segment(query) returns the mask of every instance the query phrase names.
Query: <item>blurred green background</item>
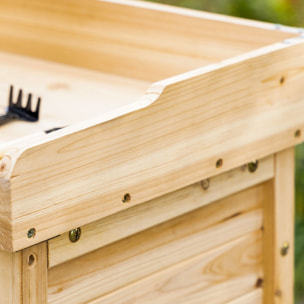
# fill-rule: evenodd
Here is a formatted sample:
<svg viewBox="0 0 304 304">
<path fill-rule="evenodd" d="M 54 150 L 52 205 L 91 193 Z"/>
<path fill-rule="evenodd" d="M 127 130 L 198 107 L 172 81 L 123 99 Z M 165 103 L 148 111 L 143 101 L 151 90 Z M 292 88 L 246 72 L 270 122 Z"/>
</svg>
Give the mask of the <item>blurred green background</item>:
<svg viewBox="0 0 304 304">
<path fill-rule="evenodd" d="M 196 9 L 214 12 L 224 14 L 265 21 L 275 23 L 300 27 L 304 26 L 304 0 L 256 0 L 252 1 L 246 0 L 162 0 L 147 0 L 157 2 Z M 296 206 L 296 222 L 295 229 L 296 233 L 295 237 L 296 241 L 295 256 L 295 304 L 304 304 L 304 144 L 296 147 L 296 198 L 295 202 Z"/>
</svg>

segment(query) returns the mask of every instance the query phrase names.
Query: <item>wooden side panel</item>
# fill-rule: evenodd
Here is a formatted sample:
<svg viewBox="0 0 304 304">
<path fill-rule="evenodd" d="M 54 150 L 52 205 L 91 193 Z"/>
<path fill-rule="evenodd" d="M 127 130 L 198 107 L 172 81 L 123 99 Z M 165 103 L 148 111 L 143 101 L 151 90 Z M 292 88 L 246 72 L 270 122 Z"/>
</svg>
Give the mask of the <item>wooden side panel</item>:
<svg viewBox="0 0 304 304">
<path fill-rule="evenodd" d="M 287 44 L 279 44 L 228 62 L 221 63 L 220 67 L 211 67 L 159 83 L 150 89 L 158 91 L 165 87 L 161 95 L 152 105 L 118 118 L 77 131 L 71 127 L 59 134 L 69 134 L 58 139 L 53 134 L 52 140 L 37 144 L 36 141 L 23 143 L 32 147 L 24 150 L 24 145 L 19 149 L 8 150 L 2 161 L 6 160 L 9 168 L 7 173 L 0 176 L 11 180 L 12 203 L 13 246 L 15 250 L 28 246 L 27 231 L 32 227 L 36 228 L 37 234 L 32 243 L 44 241 L 76 227 L 84 225 L 194 183 L 204 178 L 222 173 L 253 160 L 261 158 L 301 142 L 303 138 L 298 130 L 304 129 L 302 113 L 304 109 L 304 71 L 302 67 L 304 60 L 304 44 L 296 40 Z M 128 204 L 123 203 L 124 194 L 130 194 L 131 199 Z M 145 98 L 152 97 L 148 93 Z"/>
<path fill-rule="evenodd" d="M 273 178 L 273 157 L 269 157 L 259 161 L 257 172 L 252 173 L 244 166 L 203 181 L 153 200 L 149 202 L 135 206 L 121 212 L 92 223 L 81 227 L 81 237 L 79 241 L 75 243 L 70 243 L 68 233 L 52 239 L 48 242 L 49 254 L 49 266 L 52 267 L 89 252 L 146 229 L 203 206 L 232 194 L 238 192 L 267 180 Z"/>
<path fill-rule="evenodd" d="M 98 299 L 94 299 L 91 304 L 129 303 L 136 304 L 148 304 L 161 303 L 181 304 L 192 303 L 224 304 L 231 300 L 243 296 L 248 299 L 238 303 L 246 304 L 247 303 L 262 304 L 262 298 L 250 295 L 250 302 L 247 295 L 253 292 L 259 292 L 263 289 L 255 285 L 260 276 L 262 271 L 262 245 L 261 238 L 262 232 L 259 231 L 254 233 L 246 235 L 198 256 L 174 266 L 163 270 L 149 277 L 129 285 L 123 288 Z M 254 303 L 252 297 L 256 300 Z"/>
<path fill-rule="evenodd" d="M 48 268 L 47 261 L 47 243 L 45 242 L 28 248 L 22 251 L 22 259 L 23 263 L 22 272 L 22 292 L 23 300 L 22 304 L 47 304 L 47 272 Z"/>
<path fill-rule="evenodd" d="M 126 5 L 123 1 L 110 1 L 54 0 L 48 1 L 0 0 L 0 48 L 6 51 L 23 54 L 59 62 L 151 81 L 155 81 L 215 62 L 232 57 L 257 48 L 285 39 L 295 35 L 275 30 L 268 30 L 240 22 L 210 15 L 186 10 L 179 10 L 146 3 L 130 2 Z"/>
<path fill-rule="evenodd" d="M 264 222 L 265 236 L 264 242 L 265 270 L 265 285 L 264 304 L 280 304 L 293 303 L 294 256 L 294 165 L 294 149 L 290 148 L 275 155 L 275 179 L 268 191 L 270 197 L 265 205 L 264 215 L 265 214 Z"/>
<path fill-rule="evenodd" d="M 73 260 L 49 269 L 49 303 L 66 303 L 70 300 L 74 303 L 83 303 L 102 296 L 157 273 L 167 268 L 191 259 L 213 249 L 260 230 L 262 226 L 262 206 L 264 199 L 265 183 L 244 191 L 157 226 Z M 256 273 L 248 276 L 251 290 L 258 279 Z"/>
</svg>

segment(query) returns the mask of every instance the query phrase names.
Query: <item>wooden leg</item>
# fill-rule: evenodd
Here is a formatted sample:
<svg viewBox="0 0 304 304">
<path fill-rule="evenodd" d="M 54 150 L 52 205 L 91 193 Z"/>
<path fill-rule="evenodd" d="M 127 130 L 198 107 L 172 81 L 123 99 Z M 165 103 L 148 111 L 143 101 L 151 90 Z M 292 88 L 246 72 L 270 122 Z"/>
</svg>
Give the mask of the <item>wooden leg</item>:
<svg viewBox="0 0 304 304">
<path fill-rule="evenodd" d="M 47 304 L 47 243 L 45 242 L 16 253 L 11 253 L 0 251 L 0 303 L 13 304 Z"/>
<path fill-rule="evenodd" d="M 22 283 L 23 304 L 47 304 L 47 271 L 48 267 L 47 262 L 47 244 L 48 243 L 44 242 L 28 248 L 23 250 L 22 257 L 23 264 L 22 271 Z"/>
<path fill-rule="evenodd" d="M 265 272 L 264 299 L 264 304 L 286 304 L 293 303 L 293 285 L 294 249 L 294 149 L 290 148 L 275 155 L 275 176 L 273 182 L 269 188 L 269 198 L 264 210 L 264 252 L 265 262 L 264 266 Z"/>
<path fill-rule="evenodd" d="M 0 303 L 17 304 L 22 304 L 22 299 L 21 295 L 22 293 L 22 252 L 12 253 L 0 251 Z"/>
</svg>

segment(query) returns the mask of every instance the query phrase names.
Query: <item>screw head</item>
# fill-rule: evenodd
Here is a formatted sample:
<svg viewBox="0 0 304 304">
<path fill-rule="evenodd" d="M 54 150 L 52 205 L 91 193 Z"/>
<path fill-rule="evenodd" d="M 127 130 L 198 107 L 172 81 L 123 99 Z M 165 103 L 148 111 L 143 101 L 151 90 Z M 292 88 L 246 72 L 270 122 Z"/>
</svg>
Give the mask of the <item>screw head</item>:
<svg viewBox="0 0 304 304">
<path fill-rule="evenodd" d="M 287 255 L 289 251 L 290 245 L 288 242 L 284 242 L 281 248 L 281 254 L 282 256 L 286 256 Z"/>
<path fill-rule="evenodd" d="M 32 238 L 35 237 L 36 233 L 36 229 L 34 228 L 32 228 L 28 230 L 27 235 L 28 238 Z"/>
<path fill-rule="evenodd" d="M 69 240 L 74 243 L 75 242 L 76 242 L 80 239 L 81 233 L 81 228 L 77 228 L 75 229 L 74 229 L 70 231 L 69 232 Z"/>
<path fill-rule="evenodd" d="M 249 172 L 254 173 L 258 168 L 258 160 L 248 163 L 248 168 Z"/>
</svg>

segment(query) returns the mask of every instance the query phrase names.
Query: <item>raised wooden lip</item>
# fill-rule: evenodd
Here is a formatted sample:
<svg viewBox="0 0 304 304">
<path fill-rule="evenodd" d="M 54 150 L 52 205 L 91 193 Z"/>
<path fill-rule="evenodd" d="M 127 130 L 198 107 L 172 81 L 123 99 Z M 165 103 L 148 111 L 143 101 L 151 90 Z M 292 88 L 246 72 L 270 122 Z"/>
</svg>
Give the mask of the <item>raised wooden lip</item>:
<svg viewBox="0 0 304 304">
<path fill-rule="evenodd" d="M 40 133 L 22 137 L 22 138 L 9 142 L 0 146 L 0 165 L 4 163 L 7 164 L 4 160 L 8 157 L 10 159 L 9 163 L 11 164 L 10 169 L 6 169 L 3 174 L 0 170 L 0 177 L 9 180 L 13 174 L 13 168 L 18 159 L 25 153 L 32 148 L 55 141 L 75 133 L 84 131 L 94 126 L 106 123 L 115 119 L 117 119 L 134 112 L 147 108 L 158 101 L 170 86 L 194 79 L 210 72 L 214 71 L 239 63 L 248 59 L 254 58 L 274 51 L 287 48 L 293 45 L 304 43 L 304 37 L 301 33 L 299 36 L 258 49 L 220 62 L 218 63 L 205 66 L 153 83 L 148 88 L 143 96 L 138 100 L 125 106 L 121 107 L 114 111 L 102 114 L 92 119 L 79 122 L 50 134 L 42 134 Z M 128 0 L 127 3 L 129 5 L 134 2 L 139 5 L 138 1 Z M 119 0 L 102 0 L 104 1 L 121 3 Z M 153 3 L 150 5 L 159 7 Z"/>
</svg>

